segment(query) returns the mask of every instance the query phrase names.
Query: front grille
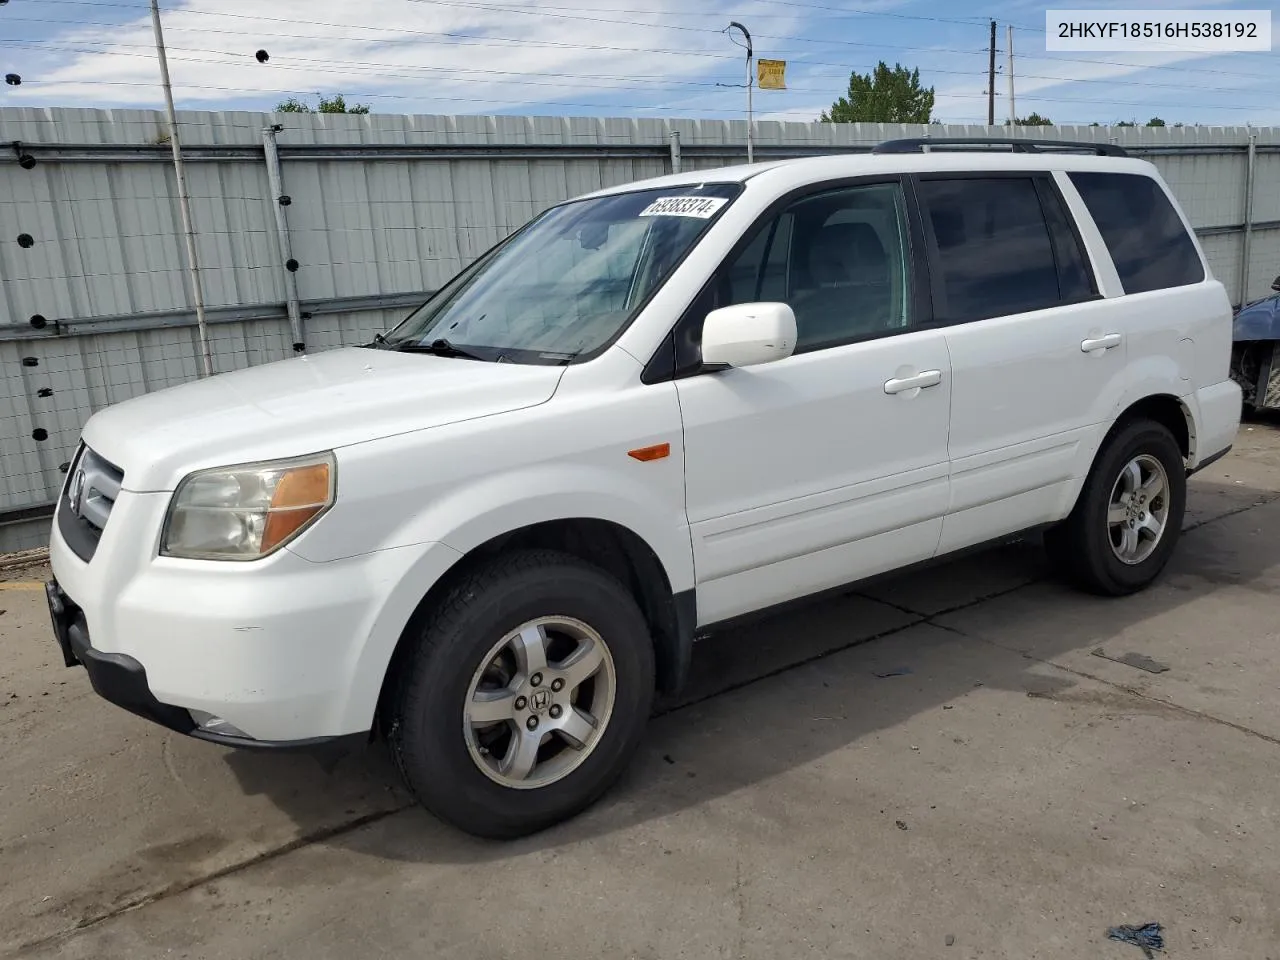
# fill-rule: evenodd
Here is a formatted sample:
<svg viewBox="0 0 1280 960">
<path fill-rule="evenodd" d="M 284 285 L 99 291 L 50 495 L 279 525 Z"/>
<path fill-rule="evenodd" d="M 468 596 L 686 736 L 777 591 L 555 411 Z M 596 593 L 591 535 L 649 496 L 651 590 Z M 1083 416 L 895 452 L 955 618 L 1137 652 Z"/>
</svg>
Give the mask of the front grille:
<svg viewBox="0 0 1280 960">
<path fill-rule="evenodd" d="M 72 463 L 63 489 L 59 512 L 59 529 L 67 543 L 82 560 L 89 561 L 94 554 L 122 485 L 124 476 L 123 471 L 106 460 L 82 443 Z"/>
</svg>

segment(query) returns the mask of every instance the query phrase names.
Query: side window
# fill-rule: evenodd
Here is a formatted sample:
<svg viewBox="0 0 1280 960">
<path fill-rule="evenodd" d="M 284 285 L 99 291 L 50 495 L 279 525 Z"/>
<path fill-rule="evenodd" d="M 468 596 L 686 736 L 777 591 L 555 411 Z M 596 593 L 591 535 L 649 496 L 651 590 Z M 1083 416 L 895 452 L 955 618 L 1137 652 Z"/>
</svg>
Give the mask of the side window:
<svg viewBox="0 0 1280 960">
<path fill-rule="evenodd" d="M 909 252 L 905 206 L 900 186 L 895 183 L 852 187 L 802 198 L 762 225 L 738 256 L 722 268 L 714 301 L 715 307 L 758 301 L 783 301 L 795 311 L 798 333 L 797 354 L 904 329 L 909 323 Z"/>
<path fill-rule="evenodd" d="M 1038 180 L 1037 185 L 1043 211 L 1047 221 L 1058 269 L 1060 299 L 1065 303 L 1077 302 L 1096 297 L 1098 293 L 1092 270 L 1078 235 L 1074 229 L 1066 209 L 1056 189 L 1048 180 Z"/>
<path fill-rule="evenodd" d="M 1198 283 L 1205 279 L 1205 270 L 1191 238 L 1166 194 L 1153 178 L 1137 174 L 1093 173 L 1070 173 L 1069 178 L 1080 193 L 1110 252 L 1126 295 Z"/>
<path fill-rule="evenodd" d="M 995 177 L 946 180 L 925 179 L 918 183 L 918 192 L 937 244 L 938 261 L 935 267 L 940 273 L 945 296 L 944 319 L 951 322 L 967 322 L 1049 308 L 1063 302 L 1053 244 L 1033 177 Z"/>
<path fill-rule="evenodd" d="M 768 302 L 786 302 L 788 297 L 789 283 L 790 256 L 794 215 L 787 211 L 777 218 L 770 227 L 771 242 L 769 248 L 769 255 L 764 264 L 756 300 Z"/>
</svg>

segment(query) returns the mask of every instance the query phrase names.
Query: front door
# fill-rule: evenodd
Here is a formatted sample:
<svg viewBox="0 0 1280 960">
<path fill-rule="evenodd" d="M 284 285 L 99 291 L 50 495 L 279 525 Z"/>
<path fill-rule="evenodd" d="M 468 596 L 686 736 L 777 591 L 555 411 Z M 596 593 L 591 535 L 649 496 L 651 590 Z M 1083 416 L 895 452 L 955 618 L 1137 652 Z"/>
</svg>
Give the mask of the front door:
<svg viewBox="0 0 1280 960">
<path fill-rule="evenodd" d="M 677 380 L 685 433 L 687 510 L 693 539 L 700 625 L 722 620 L 933 556 L 948 501 L 947 434 L 951 377 L 944 332 L 921 328 L 906 200 L 897 180 L 831 189 L 799 197 L 760 224 L 746 246 L 723 267 L 693 310 L 758 301 L 786 301 L 797 314 L 797 351 L 787 359 L 757 366 L 703 373 Z"/>
</svg>

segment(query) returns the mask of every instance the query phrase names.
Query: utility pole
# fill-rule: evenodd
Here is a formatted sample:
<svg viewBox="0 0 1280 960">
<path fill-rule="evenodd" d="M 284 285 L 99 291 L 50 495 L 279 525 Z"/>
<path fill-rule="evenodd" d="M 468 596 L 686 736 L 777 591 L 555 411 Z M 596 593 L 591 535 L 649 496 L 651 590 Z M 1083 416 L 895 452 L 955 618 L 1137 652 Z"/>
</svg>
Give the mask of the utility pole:
<svg viewBox="0 0 1280 960">
<path fill-rule="evenodd" d="M 996 33 L 997 25 L 995 21 L 991 19 L 990 26 L 988 94 L 988 126 L 995 126 L 995 91 L 994 87 L 996 68 Z"/>
<path fill-rule="evenodd" d="M 1007 45 L 1008 67 L 1007 71 L 1009 110 L 1009 123 L 1011 130 L 1016 124 L 1014 65 L 1013 32 L 1013 25 L 1007 25 Z"/>
<path fill-rule="evenodd" d="M 202 352 L 202 376 L 214 375 L 205 309 L 204 298 L 184 164 L 180 145 L 179 134 L 160 16 L 159 0 L 151 0 L 150 5 L 157 52 L 166 104 L 170 140 L 173 156 L 176 181 L 185 236 L 188 265 L 197 320 L 198 331 Z"/>
<path fill-rule="evenodd" d="M 742 32 L 746 41 L 747 105 L 747 164 L 753 163 L 753 134 L 752 130 L 753 120 L 753 95 L 754 77 L 752 68 L 753 52 L 751 35 L 745 26 L 735 20 L 729 24 L 729 29 L 736 28 Z"/>
</svg>

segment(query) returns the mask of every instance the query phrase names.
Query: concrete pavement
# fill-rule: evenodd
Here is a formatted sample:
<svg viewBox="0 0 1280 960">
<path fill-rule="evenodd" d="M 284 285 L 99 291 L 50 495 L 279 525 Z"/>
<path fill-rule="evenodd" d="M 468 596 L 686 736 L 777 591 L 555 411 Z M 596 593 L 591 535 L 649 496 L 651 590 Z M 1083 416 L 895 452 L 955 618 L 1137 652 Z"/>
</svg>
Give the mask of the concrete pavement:
<svg viewBox="0 0 1280 960">
<path fill-rule="evenodd" d="M 692 689 L 655 721 L 634 769 L 601 804 L 570 824 L 515 844 L 482 843 L 449 830 L 409 805 L 382 751 L 319 759 L 236 753 L 167 734 L 94 698 L 81 671 L 62 669 L 38 590 L 0 587 L 0 957 L 286 957 L 613 957 L 1140 958 L 1137 949 L 1104 940 L 1107 925 L 1157 920 L 1165 925 L 1169 957 L 1280 958 L 1280 788 L 1280 591 L 1280 428 L 1246 424 L 1234 454 L 1194 480 L 1185 537 L 1163 582 L 1121 602 L 1080 596 L 1049 577 L 1036 544 L 1019 544 L 869 586 L 699 643 Z M 1155 674 L 1115 661 L 1141 655 L 1168 669 Z"/>
</svg>

